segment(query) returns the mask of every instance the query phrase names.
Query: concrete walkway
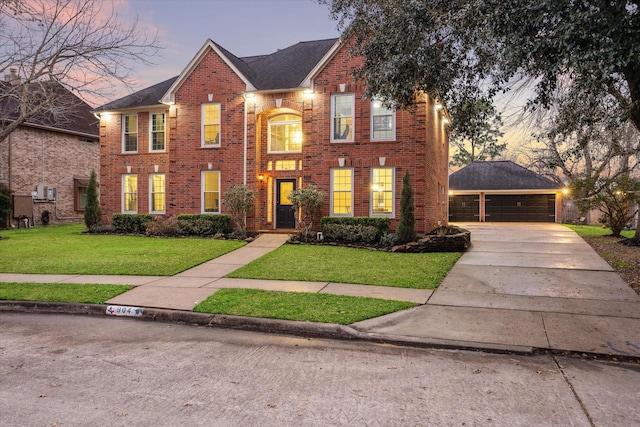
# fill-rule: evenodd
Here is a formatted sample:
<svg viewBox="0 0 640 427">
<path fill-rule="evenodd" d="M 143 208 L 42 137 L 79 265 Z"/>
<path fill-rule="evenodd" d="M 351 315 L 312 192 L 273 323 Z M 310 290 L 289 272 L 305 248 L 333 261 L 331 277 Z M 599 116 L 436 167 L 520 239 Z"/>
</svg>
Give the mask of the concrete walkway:
<svg viewBox="0 0 640 427">
<path fill-rule="evenodd" d="M 244 247 L 172 277 L 0 274 L 0 282 L 106 283 L 135 285 L 134 289 L 109 300 L 108 304 L 180 311 L 185 316 L 198 303 L 222 288 L 248 288 L 302 292 L 315 292 L 409 301 L 422 305 L 413 309 L 353 324 L 350 328 L 327 328 L 321 333 L 322 325 L 305 322 L 280 322 L 276 328 L 272 319 L 232 320 L 234 327 L 262 322 L 266 325 L 265 330 L 353 337 L 388 342 L 527 352 L 537 349 L 546 349 L 634 357 L 640 357 L 640 297 L 575 233 L 562 225 L 521 223 L 458 223 L 472 232 L 472 246 L 461 258 L 436 291 L 332 283 L 238 279 L 224 278 L 228 273 L 281 246 L 287 239 L 286 235 L 264 234 Z"/>
<path fill-rule="evenodd" d="M 458 225 L 472 231 L 472 247 L 464 254 L 426 304 L 416 308 L 352 325 L 355 329 L 373 335 L 403 337 L 414 340 L 457 341 L 495 348 L 514 349 L 524 347 L 640 357 L 640 298 L 592 248 L 572 230 L 557 224 L 491 223 L 464 223 Z"/>
</svg>

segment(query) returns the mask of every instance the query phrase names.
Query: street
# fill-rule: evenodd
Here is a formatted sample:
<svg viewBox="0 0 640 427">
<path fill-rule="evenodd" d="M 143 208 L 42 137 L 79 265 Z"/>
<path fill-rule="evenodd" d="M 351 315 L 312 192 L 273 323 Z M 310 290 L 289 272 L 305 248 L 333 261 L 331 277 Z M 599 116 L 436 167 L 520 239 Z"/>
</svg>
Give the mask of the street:
<svg viewBox="0 0 640 427">
<path fill-rule="evenodd" d="M 1 313 L 0 318 L 0 424 L 6 426 L 72 426 L 79 425 L 166 426 L 189 425 L 220 426 L 568 426 L 640 426 L 640 364 L 542 355 L 531 356 L 404 348 L 366 343 L 297 338 L 121 318 L 13 313 Z"/>
</svg>

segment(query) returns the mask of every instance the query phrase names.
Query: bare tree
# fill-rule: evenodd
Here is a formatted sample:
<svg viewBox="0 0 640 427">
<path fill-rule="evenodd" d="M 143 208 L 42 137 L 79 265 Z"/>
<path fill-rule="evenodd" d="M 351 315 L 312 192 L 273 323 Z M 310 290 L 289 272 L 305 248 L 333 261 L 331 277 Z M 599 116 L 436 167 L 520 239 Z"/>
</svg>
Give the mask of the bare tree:
<svg viewBox="0 0 640 427">
<path fill-rule="evenodd" d="M 6 76 L 0 87 L 0 142 L 15 129 L 31 119 L 44 116 L 57 124 L 71 119 L 66 115 L 80 100 L 71 96 L 59 96 L 66 89 L 86 101 L 105 100 L 110 94 L 116 82 L 130 87 L 134 81 L 131 75 L 135 64 L 150 65 L 161 47 L 156 34 L 148 35 L 140 26 L 137 19 L 131 22 L 121 18 L 112 2 L 96 0 L 0 0 L 0 75 Z"/>
</svg>

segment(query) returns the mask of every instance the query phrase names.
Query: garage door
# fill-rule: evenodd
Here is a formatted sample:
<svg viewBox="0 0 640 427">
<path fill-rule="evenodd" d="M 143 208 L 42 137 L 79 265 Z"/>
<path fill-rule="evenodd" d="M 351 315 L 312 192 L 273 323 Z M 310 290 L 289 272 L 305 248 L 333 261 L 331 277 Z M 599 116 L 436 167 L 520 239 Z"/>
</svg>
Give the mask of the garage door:
<svg viewBox="0 0 640 427">
<path fill-rule="evenodd" d="M 485 220 L 488 222 L 555 222 L 555 194 L 544 194 L 542 195 L 487 195 L 485 199 Z"/>
<path fill-rule="evenodd" d="M 479 195 L 455 195 L 450 198 L 449 203 L 449 221 L 454 222 L 479 222 Z"/>
</svg>

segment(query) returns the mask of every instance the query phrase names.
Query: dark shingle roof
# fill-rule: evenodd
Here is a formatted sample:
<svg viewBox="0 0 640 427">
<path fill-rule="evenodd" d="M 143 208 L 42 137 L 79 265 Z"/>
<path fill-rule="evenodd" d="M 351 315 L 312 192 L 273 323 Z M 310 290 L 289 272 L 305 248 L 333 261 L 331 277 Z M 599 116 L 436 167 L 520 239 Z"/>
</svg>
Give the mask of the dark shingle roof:
<svg viewBox="0 0 640 427">
<path fill-rule="evenodd" d="M 449 176 L 449 186 L 450 190 L 539 190 L 557 189 L 561 187 L 559 184 L 549 179 L 510 161 L 488 161 L 484 162 L 474 162 L 455 172 Z"/>
<path fill-rule="evenodd" d="M 262 55 L 239 58 L 220 46 L 214 43 L 240 73 L 258 90 L 266 90 L 289 89 L 298 87 L 328 52 L 338 39 L 334 38 L 323 40 L 301 42 L 268 55 Z M 156 105 L 162 97 L 169 89 L 178 77 L 170 79 L 97 108 L 96 111 L 132 108 L 144 106 Z"/>
<path fill-rule="evenodd" d="M 137 107 L 155 105 L 159 104 L 160 100 L 178 77 L 178 76 L 172 78 L 141 90 L 119 99 L 106 104 L 97 108 L 96 111 L 103 111 Z"/>
<path fill-rule="evenodd" d="M 38 93 L 44 84 L 48 93 L 54 93 L 52 109 L 65 112 L 54 115 L 46 108 L 40 113 L 27 120 L 25 126 L 52 128 L 60 131 L 78 134 L 92 135 L 98 138 L 99 132 L 98 120 L 91 112 L 91 106 L 60 84 L 56 82 L 48 82 L 44 83 L 34 83 L 29 86 L 29 92 L 33 93 L 34 103 L 38 98 Z M 19 102 L 14 96 L 2 96 L 0 100 L 0 120 L 14 121 L 18 116 Z M 5 94 L 12 92 L 16 93 L 16 89 L 21 91 L 20 87 L 12 86 L 4 82 L 0 82 L 0 90 Z"/>
</svg>

